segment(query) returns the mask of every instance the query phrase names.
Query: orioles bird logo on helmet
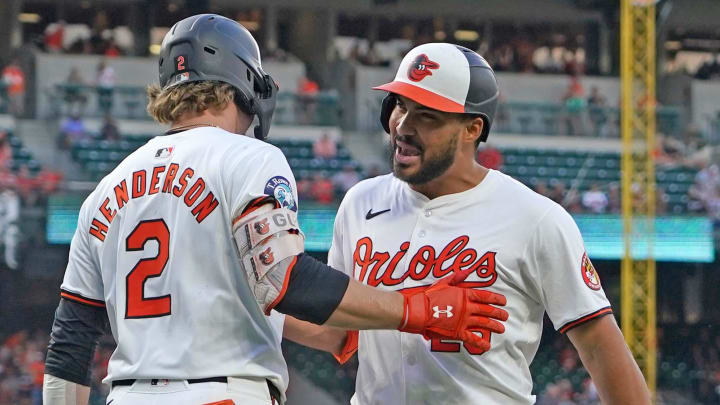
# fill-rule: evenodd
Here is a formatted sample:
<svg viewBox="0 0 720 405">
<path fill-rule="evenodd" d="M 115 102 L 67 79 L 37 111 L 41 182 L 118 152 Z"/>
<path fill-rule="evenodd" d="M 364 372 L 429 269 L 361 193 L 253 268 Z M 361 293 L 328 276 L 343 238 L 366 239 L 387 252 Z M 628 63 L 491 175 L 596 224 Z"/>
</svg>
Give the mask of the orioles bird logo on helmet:
<svg viewBox="0 0 720 405">
<path fill-rule="evenodd" d="M 274 254 L 269 246 L 265 251 L 262 252 L 259 256 L 260 261 L 265 265 L 268 266 L 274 262 Z"/>
<path fill-rule="evenodd" d="M 268 233 L 269 229 L 269 224 L 267 218 L 266 218 L 261 221 L 257 222 L 254 223 L 254 228 L 257 233 L 261 235 Z"/>
<path fill-rule="evenodd" d="M 408 76 L 410 80 L 417 82 L 423 80 L 427 76 L 433 75 L 430 69 L 437 69 L 441 66 L 436 62 L 429 60 L 426 54 L 419 54 L 415 59 L 409 67 L 408 72 Z"/>
</svg>

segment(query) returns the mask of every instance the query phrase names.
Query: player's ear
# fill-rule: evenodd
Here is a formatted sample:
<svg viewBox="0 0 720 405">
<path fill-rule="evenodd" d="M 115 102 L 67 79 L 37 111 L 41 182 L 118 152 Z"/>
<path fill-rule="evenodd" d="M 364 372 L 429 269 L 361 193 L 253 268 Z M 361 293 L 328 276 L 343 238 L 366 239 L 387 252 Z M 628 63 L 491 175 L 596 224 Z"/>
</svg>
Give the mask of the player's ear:
<svg viewBox="0 0 720 405">
<path fill-rule="evenodd" d="M 464 128 L 462 135 L 463 139 L 462 140 L 469 143 L 476 144 L 478 139 L 481 135 L 483 131 L 484 123 L 483 119 L 480 117 L 475 117 L 463 120 Z"/>
</svg>

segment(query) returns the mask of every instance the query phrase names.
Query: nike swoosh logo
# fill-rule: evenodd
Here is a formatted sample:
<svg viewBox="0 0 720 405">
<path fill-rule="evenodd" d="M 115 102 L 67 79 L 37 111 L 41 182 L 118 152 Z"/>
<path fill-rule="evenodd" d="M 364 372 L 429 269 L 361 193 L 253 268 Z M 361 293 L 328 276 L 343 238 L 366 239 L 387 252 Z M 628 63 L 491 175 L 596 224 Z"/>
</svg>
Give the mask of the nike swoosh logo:
<svg viewBox="0 0 720 405">
<path fill-rule="evenodd" d="M 114 400 L 115 399 L 111 400 L 109 402 L 108 401 L 106 405 L 110 405 Z"/>
<path fill-rule="evenodd" d="M 366 220 L 369 220 L 377 216 L 390 211 L 392 209 L 388 209 L 381 211 L 375 212 L 373 214 L 372 209 L 372 208 L 367 212 L 366 216 Z"/>
</svg>

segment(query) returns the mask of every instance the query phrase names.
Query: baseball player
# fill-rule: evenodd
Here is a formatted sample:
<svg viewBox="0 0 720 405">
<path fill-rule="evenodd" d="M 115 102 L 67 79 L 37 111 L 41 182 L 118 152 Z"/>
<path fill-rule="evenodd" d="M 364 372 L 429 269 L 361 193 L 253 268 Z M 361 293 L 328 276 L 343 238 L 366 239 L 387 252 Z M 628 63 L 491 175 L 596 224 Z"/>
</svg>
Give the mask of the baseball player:
<svg viewBox="0 0 720 405">
<path fill-rule="evenodd" d="M 159 60 L 159 86 L 148 87 L 148 112 L 158 121 L 172 126 L 165 136 L 156 137 L 130 155 L 105 177 L 82 205 L 55 316 L 47 358 L 43 395 L 45 405 L 86 405 L 89 393 L 89 365 L 97 340 L 106 331 L 111 331 L 118 345 L 109 362 L 106 382 L 112 385 L 108 405 L 182 404 L 274 404 L 284 402 L 288 376 L 280 347 L 284 324 L 287 338 L 337 353 L 343 346 L 328 339 L 334 335 L 318 335 L 319 325 L 347 328 L 390 328 L 434 338 L 440 337 L 460 339 L 479 351 L 489 346 L 471 332 L 485 327 L 502 334 L 507 313 L 501 309 L 505 299 L 498 294 L 457 287 L 470 272 L 451 275 L 424 292 L 408 296 L 367 287 L 303 254 L 304 237 L 297 223 L 297 196 L 295 180 L 283 154 L 266 142 L 278 86 L 262 69 L 257 44 L 246 29 L 234 21 L 217 15 L 196 15 L 174 25 L 164 39 Z M 253 136 L 244 136 L 254 117 L 259 121 Z M 448 310 L 437 317 L 432 308 Z"/>
<path fill-rule="evenodd" d="M 498 99 L 498 88 L 492 69 L 482 57 L 467 48 L 445 43 L 430 43 L 413 48 L 403 59 L 393 81 L 375 88 L 389 92 L 382 105 L 381 123 L 390 136 L 392 173 L 360 182 L 346 194 L 337 214 L 328 264 L 369 286 L 411 294 L 454 272 L 472 271 L 463 285 L 506 296 L 509 315 L 504 335 L 485 330 L 479 334 L 492 346 L 487 350 L 476 350 L 461 342 L 445 339 L 424 339 L 391 331 L 359 331 L 359 367 L 352 405 L 389 404 L 531 404 L 535 401 L 529 367 L 539 345 L 545 311 L 560 333 L 567 333 L 607 404 L 649 404 L 649 394 L 641 374 L 619 331 L 597 274 L 586 253 L 578 228 L 566 210 L 502 173 L 482 167 L 473 160 L 479 143 L 487 139 Z M 344 359 L 353 350 L 346 347 Z"/>
</svg>

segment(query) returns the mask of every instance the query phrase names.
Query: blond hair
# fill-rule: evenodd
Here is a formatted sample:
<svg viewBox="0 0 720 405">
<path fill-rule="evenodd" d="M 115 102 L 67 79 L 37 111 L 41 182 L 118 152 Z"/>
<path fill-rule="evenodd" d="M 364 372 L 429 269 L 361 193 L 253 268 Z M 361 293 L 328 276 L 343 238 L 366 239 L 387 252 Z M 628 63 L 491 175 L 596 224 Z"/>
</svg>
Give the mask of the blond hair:
<svg viewBox="0 0 720 405">
<path fill-rule="evenodd" d="M 163 89 L 156 85 L 150 85 L 147 89 L 148 102 L 147 113 L 160 123 L 166 124 L 178 121 L 185 113 L 193 113 L 198 114 L 208 109 L 215 109 L 222 110 L 233 100 L 235 91 L 233 86 L 227 83 L 216 81 L 200 81 L 196 82 L 184 83 Z"/>
</svg>

